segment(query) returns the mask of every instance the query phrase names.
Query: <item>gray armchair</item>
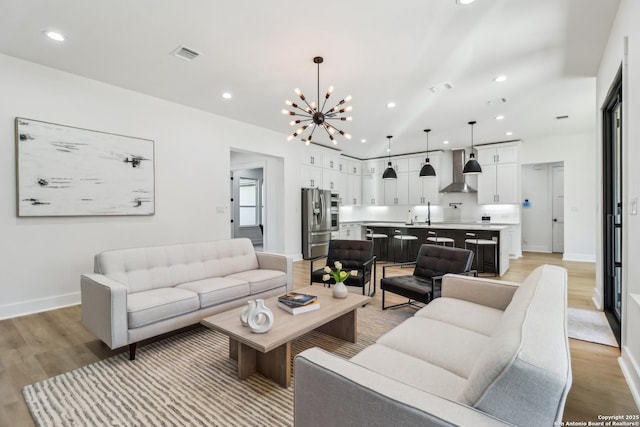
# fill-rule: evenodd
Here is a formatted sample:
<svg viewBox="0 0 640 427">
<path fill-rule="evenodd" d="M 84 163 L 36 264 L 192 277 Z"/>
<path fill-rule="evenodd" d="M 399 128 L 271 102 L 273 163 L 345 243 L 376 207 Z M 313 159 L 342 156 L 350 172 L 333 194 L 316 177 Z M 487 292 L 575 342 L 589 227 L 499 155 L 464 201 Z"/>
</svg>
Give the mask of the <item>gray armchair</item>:
<svg viewBox="0 0 640 427">
<path fill-rule="evenodd" d="M 474 255 L 472 251 L 465 249 L 426 244 L 422 244 L 420 248 L 415 262 L 385 265 L 383 269 L 383 276 L 380 283 L 382 294 L 382 308 L 385 309 L 408 305 L 415 305 L 414 301 L 428 304 L 431 300 L 440 296 L 442 277 L 446 274 L 451 273 L 477 276 L 477 270 L 471 270 Z M 387 267 L 415 266 L 413 274 L 387 277 Z M 409 298 L 408 302 L 385 307 L 385 292 L 389 292 Z"/>
</svg>

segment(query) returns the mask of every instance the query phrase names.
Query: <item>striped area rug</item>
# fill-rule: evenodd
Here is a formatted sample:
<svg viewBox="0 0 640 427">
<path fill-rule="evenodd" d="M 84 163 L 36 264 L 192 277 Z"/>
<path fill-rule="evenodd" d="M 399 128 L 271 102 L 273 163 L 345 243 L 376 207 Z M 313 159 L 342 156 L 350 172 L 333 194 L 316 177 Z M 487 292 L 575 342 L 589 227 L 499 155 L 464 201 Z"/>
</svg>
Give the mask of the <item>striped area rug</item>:
<svg viewBox="0 0 640 427">
<path fill-rule="evenodd" d="M 228 358 L 228 337 L 204 328 L 197 328 L 140 348 L 135 362 L 131 363 L 125 353 L 25 387 L 22 393 L 37 426 L 288 426 L 293 425 L 293 387 L 283 388 L 258 374 L 243 381 L 237 380 L 237 363 Z M 348 359 L 373 342 L 382 334 L 407 318 L 413 313 L 410 309 L 383 311 L 377 307 L 368 306 L 358 311 L 358 343 L 349 343 L 314 331 L 293 342 L 292 352 L 296 354 L 308 348 L 317 346 Z"/>
</svg>

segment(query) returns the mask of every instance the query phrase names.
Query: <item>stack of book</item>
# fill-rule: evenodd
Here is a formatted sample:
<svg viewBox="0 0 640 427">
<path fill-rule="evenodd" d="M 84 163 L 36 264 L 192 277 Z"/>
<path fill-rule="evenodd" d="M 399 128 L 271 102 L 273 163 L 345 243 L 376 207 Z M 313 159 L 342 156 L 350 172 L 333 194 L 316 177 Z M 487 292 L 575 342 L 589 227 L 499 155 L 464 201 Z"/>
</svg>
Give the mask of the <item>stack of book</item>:
<svg viewBox="0 0 640 427">
<path fill-rule="evenodd" d="M 290 292 L 286 294 L 278 297 L 278 306 L 284 310 L 294 315 L 314 310 L 319 309 L 320 305 L 316 296 L 294 292 Z"/>
</svg>

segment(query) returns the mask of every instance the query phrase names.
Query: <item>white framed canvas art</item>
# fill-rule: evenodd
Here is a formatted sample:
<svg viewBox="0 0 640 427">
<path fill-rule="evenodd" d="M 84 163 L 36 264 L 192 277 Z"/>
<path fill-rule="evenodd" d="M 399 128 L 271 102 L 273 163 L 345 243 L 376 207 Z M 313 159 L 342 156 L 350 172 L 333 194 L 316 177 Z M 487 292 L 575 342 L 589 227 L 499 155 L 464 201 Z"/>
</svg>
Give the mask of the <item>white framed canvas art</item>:
<svg viewBox="0 0 640 427">
<path fill-rule="evenodd" d="M 37 216 L 153 215 L 155 211 L 154 174 L 154 141 L 150 140 L 67 126 L 18 117 L 15 121 L 16 129 L 17 213 L 20 217 Z"/>
</svg>

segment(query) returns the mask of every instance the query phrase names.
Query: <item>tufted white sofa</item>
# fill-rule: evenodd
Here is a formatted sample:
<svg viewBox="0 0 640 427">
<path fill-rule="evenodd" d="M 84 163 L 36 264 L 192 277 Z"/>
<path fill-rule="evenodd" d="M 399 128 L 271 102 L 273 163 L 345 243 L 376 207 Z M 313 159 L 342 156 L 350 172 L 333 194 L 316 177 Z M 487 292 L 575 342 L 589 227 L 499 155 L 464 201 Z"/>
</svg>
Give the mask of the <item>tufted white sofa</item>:
<svg viewBox="0 0 640 427">
<path fill-rule="evenodd" d="M 567 273 L 562 267 L 545 265 L 536 269 L 520 284 L 502 281 L 452 275 L 443 276 L 442 297 L 436 299 L 351 359 L 346 360 L 316 348 L 305 350 L 295 358 L 295 424 L 300 426 L 355 425 L 378 426 L 552 426 L 561 424 L 565 401 L 571 384 L 571 370 L 566 321 L 567 293 Z"/>
<path fill-rule="evenodd" d="M 255 252 L 250 240 L 245 238 L 176 245 L 114 250 L 98 253 L 94 259 L 94 273 L 81 275 L 81 299 L 82 323 L 88 330 L 113 349 L 129 345 L 130 359 L 135 359 L 136 342 L 196 323 L 207 316 L 242 305 L 249 299 L 264 298 L 288 292 L 292 286 L 292 258 L 283 255 Z"/>
</svg>

